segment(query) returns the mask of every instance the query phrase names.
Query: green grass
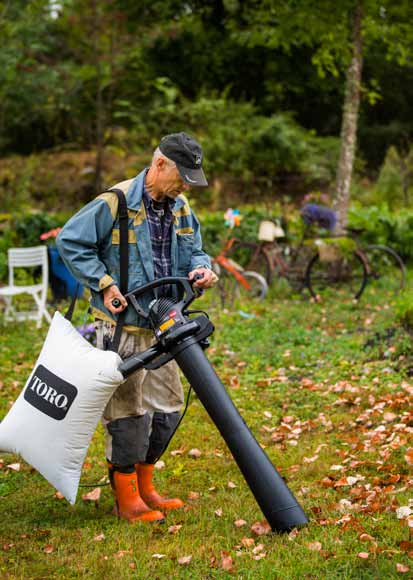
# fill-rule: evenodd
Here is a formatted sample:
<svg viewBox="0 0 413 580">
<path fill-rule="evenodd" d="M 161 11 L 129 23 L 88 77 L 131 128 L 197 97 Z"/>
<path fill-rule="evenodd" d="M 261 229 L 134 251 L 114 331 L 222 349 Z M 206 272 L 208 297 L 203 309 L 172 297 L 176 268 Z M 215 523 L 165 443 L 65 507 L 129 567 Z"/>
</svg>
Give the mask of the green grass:
<svg viewBox="0 0 413 580">
<path fill-rule="evenodd" d="M 339 304 L 333 300 L 317 305 L 300 296 L 278 298 L 274 292 L 264 304 L 241 306 L 250 317 L 246 318 L 235 308 L 233 312 L 219 311 L 212 292 L 197 306 L 207 308 L 216 327 L 208 356 L 254 434 L 284 477 L 310 518 L 310 524 L 296 534 L 255 536 L 250 525 L 264 518 L 221 438 L 195 395 L 186 416 L 164 457 L 165 467 L 155 472 L 160 489 L 186 500 L 186 509 L 170 513 L 164 525 L 130 525 L 111 516 L 112 500 L 110 487 L 103 487 L 99 504 L 86 503 L 79 498 L 89 489 L 81 487 L 75 507 L 56 497 L 50 485 L 24 462 L 19 473 L 5 467 L 20 458 L 3 454 L 4 465 L 0 472 L 0 579 L 12 579 L 187 579 L 221 578 L 286 580 L 305 579 L 389 579 L 412 576 L 413 565 L 401 542 L 409 540 L 409 528 L 396 518 L 395 509 L 408 504 L 413 478 L 404 456 L 412 441 L 410 346 L 409 336 L 396 324 L 393 300 L 383 294 L 368 296 L 359 303 Z M 20 392 L 40 350 L 46 331 L 29 324 L 3 327 L 0 351 L 1 380 L 0 414 L 1 418 Z M 82 485 L 94 484 L 106 475 L 102 429 L 97 429 L 82 474 Z M 354 476 L 362 478 L 351 485 L 338 486 L 340 478 Z M 190 448 L 198 448 L 203 454 L 196 460 L 187 455 Z M 396 564 L 409 565 L 410 572 L 398 573 Z M 192 555 L 189 565 L 178 564 L 179 558 Z M 240 518 L 248 523 L 238 529 L 233 523 Z M 233 563 L 229 571 L 222 567 L 231 557 Z M 168 529 L 175 524 L 181 526 L 175 534 Z M 368 559 L 359 558 L 358 553 L 368 552 Z M 200 495 L 194 499 L 187 498 L 191 491 Z M 171 451 L 180 449 L 183 454 L 172 456 Z M 245 538 L 252 538 L 254 543 L 248 547 Z"/>
</svg>

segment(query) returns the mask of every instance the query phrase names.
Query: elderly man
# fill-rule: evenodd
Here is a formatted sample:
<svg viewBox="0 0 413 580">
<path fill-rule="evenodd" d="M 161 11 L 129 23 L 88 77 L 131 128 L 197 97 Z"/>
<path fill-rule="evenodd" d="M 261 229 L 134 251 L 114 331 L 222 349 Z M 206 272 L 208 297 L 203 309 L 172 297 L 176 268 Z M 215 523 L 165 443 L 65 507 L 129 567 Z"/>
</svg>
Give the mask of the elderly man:
<svg viewBox="0 0 413 580">
<path fill-rule="evenodd" d="M 133 289 L 154 279 L 166 276 L 188 276 L 191 280 L 197 273 L 203 276 L 194 284 L 202 289 L 210 287 L 216 278 L 211 270 L 209 257 L 203 252 L 199 223 L 183 193 L 191 186 L 206 186 L 207 182 L 202 167 L 202 149 L 194 139 L 184 132 L 164 136 L 155 152 L 151 165 L 134 178 L 117 184 L 114 188 L 121 189 L 126 197 L 128 212 L 128 250 L 129 254 L 128 287 Z M 106 407 L 103 417 L 107 458 L 111 483 L 116 502 L 115 514 L 131 522 L 164 520 L 164 511 L 183 507 L 182 500 L 164 498 L 156 491 L 152 480 L 154 464 L 164 449 L 179 420 L 183 399 L 183 392 L 176 363 L 173 361 L 154 371 L 144 370 L 137 372 L 118 388 Z M 100 195 L 71 218 L 58 236 L 57 245 L 62 258 L 75 277 L 91 290 L 91 308 L 97 322 L 98 348 L 104 348 L 113 337 L 117 317 L 128 305 L 119 288 L 120 280 L 118 196 L 110 190 Z M 127 308 L 118 354 L 124 357 L 146 349 L 154 340 L 146 322 L 131 308 Z"/>
</svg>

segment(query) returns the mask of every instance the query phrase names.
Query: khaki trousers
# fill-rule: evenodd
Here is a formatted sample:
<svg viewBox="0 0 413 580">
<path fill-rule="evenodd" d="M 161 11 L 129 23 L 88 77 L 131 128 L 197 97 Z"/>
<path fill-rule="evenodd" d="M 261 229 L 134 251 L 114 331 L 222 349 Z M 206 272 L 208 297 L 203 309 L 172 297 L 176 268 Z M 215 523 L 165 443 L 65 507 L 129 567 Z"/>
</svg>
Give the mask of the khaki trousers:
<svg viewBox="0 0 413 580">
<path fill-rule="evenodd" d="M 113 463 L 124 466 L 140 462 L 153 463 L 162 452 L 180 417 L 180 413 L 183 403 L 183 390 L 179 375 L 177 364 L 173 360 L 157 370 L 139 370 L 119 386 L 105 408 L 102 420 L 105 432 L 106 458 Z M 156 341 L 151 330 L 141 329 L 140 334 L 129 334 L 123 330 L 120 342 L 119 355 L 124 358 L 145 350 Z M 107 340 L 113 338 L 114 326 L 104 321 L 96 321 L 97 348 L 103 349 Z"/>
</svg>

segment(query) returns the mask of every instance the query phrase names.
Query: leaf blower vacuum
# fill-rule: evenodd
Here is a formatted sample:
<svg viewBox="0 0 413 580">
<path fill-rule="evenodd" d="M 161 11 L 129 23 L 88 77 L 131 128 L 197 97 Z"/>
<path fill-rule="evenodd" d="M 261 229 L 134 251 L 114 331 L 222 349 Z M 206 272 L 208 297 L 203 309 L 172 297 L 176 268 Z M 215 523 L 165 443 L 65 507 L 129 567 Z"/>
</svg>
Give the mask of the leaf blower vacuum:
<svg viewBox="0 0 413 580">
<path fill-rule="evenodd" d="M 286 532 L 297 526 L 308 524 L 308 519 L 292 493 L 248 428 L 204 353 L 204 349 L 208 346 L 208 336 L 213 333 L 214 327 L 205 313 L 187 310 L 197 295 L 188 278 L 176 277 L 165 277 L 146 284 L 126 294 L 126 298 L 140 316 L 148 321 L 156 336 L 156 343 L 143 352 L 137 353 L 123 361 L 118 370 L 126 377 L 141 368 L 156 369 L 174 358 L 224 439 L 262 511 L 273 531 Z M 138 298 L 149 291 L 155 292 L 156 298 L 151 302 L 146 310 L 138 303 Z M 173 289 L 174 298 L 170 298 L 166 288 Z"/>
</svg>

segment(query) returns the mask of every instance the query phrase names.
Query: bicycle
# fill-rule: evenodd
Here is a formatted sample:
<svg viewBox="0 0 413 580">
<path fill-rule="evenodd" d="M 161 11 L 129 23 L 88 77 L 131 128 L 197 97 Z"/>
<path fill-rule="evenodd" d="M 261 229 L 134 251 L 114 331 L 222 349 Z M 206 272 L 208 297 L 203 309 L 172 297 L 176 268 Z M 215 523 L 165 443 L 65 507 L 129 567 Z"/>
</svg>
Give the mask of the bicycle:
<svg viewBox="0 0 413 580">
<path fill-rule="evenodd" d="M 346 289 L 351 293 L 354 299 L 359 299 L 365 290 L 370 287 L 374 293 L 381 289 L 394 293 L 399 292 L 405 286 L 405 266 L 400 256 L 391 248 L 385 245 L 373 244 L 363 246 L 359 240 L 359 236 L 365 230 L 354 228 L 347 228 L 348 237 L 337 238 L 337 245 L 340 240 L 353 240 L 355 246 L 354 250 L 347 252 L 340 251 L 340 247 L 334 244 L 334 238 L 331 239 L 332 245 L 326 243 L 324 249 L 321 241 L 318 253 L 312 257 L 306 272 L 306 284 L 313 298 L 318 299 L 329 290 L 334 289 L 342 291 Z M 327 256 L 330 250 L 331 255 Z"/>
<path fill-rule="evenodd" d="M 363 248 L 360 243 L 351 238 L 339 237 L 328 240 L 321 238 L 307 239 L 314 223 L 308 221 L 298 245 L 282 244 L 277 240 L 285 235 L 281 227 L 277 223 L 272 235 L 266 235 L 262 226 L 272 222 L 262 222 L 260 229 L 260 242 L 250 242 L 234 239 L 231 254 L 245 268 L 254 270 L 264 276 L 268 284 L 272 284 L 276 280 L 285 279 L 294 290 L 302 291 L 306 286 L 312 298 L 319 300 L 328 291 L 333 290 L 337 297 L 359 299 L 363 293 L 368 283 L 372 288 L 383 287 L 396 292 L 404 287 L 405 277 L 405 269 L 403 261 L 393 249 L 383 245 L 370 245 Z M 362 230 L 349 230 L 352 235 L 361 234 Z"/>
<path fill-rule="evenodd" d="M 268 285 L 264 277 L 255 271 L 245 270 L 241 265 L 226 255 L 231 251 L 235 238 L 231 238 L 226 242 L 218 255 L 212 259 L 212 268 L 219 278 L 218 283 L 218 288 L 222 306 L 235 301 L 247 299 L 251 300 L 263 300 L 267 294 L 268 290 Z"/>
</svg>

